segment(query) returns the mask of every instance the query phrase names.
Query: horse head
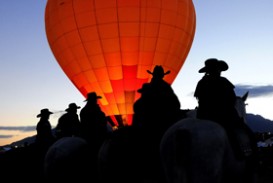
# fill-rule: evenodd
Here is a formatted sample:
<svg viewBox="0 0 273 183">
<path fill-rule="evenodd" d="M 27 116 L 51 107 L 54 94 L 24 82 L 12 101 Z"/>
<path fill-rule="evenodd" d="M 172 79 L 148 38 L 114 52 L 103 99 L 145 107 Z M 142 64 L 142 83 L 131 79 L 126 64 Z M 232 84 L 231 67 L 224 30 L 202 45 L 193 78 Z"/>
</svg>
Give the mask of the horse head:
<svg viewBox="0 0 273 183">
<path fill-rule="evenodd" d="M 237 96 L 236 98 L 235 107 L 237 111 L 239 117 L 242 118 L 245 123 L 246 123 L 246 104 L 247 106 L 246 101 L 249 93 L 248 91 L 242 96 Z"/>
</svg>

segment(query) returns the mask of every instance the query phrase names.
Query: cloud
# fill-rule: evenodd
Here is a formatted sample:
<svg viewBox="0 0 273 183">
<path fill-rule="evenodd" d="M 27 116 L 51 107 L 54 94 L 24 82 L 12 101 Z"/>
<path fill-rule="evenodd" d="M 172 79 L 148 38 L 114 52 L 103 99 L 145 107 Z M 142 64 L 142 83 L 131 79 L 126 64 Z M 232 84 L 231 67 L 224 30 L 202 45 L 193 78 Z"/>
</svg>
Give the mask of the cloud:
<svg viewBox="0 0 273 183">
<path fill-rule="evenodd" d="M 36 130 L 36 126 L 0 126 L 0 130 L 5 131 L 16 131 L 27 132 L 34 131 Z M 0 137 L 1 139 L 1 135 Z"/>
<path fill-rule="evenodd" d="M 0 135 L 0 138 L 9 138 L 13 137 L 13 135 Z"/>
<path fill-rule="evenodd" d="M 248 91 L 249 91 L 249 98 L 255 98 L 259 97 L 272 96 L 273 94 L 273 85 L 251 85 L 237 84 L 239 85 L 235 85 L 235 90 L 236 94 L 241 96 L 242 95 Z"/>
<path fill-rule="evenodd" d="M 235 87 L 235 91 L 236 95 L 240 96 L 244 95 L 248 90 L 249 93 L 248 98 L 252 98 L 265 97 L 273 96 L 273 85 L 252 85 L 240 84 L 236 84 Z M 190 92 L 190 93 L 186 95 L 192 97 L 194 94 L 194 92 Z"/>
</svg>

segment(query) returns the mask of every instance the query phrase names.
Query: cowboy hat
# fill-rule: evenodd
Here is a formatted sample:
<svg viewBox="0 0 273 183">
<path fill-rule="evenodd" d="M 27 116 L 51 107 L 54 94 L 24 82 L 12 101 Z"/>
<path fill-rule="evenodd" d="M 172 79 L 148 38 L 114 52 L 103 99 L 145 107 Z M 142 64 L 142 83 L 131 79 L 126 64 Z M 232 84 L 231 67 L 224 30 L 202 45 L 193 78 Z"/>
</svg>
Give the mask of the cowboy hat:
<svg viewBox="0 0 273 183">
<path fill-rule="evenodd" d="M 39 112 L 41 113 L 37 115 L 37 118 L 41 117 L 41 116 L 53 114 L 54 113 L 50 111 L 46 108 L 44 109 L 43 109 Z"/>
<path fill-rule="evenodd" d="M 103 97 L 97 95 L 96 92 L 91 92 L 87 94 L 87 99 L 84 101 L 88 101 L 93 100 L 93 101 L 99 99 Z"/>
<path fill-rule="evenodd" d="M 152 72 L 148 70 L 146 71 L 150 74 L 154 76 L 152 77 L 164 77 L 164 75 L 166 75 L 170 73 L 170 71 L 164 72 L 164 70 L 162 66 L 160 65 L 156 65 L 154 68 L 153 72 Z"/>
<path fill-rule="evenodd" d="M 228 70 L 228 66 L 226 62 L 221 60 L 219 60 L 215 58 L 210 58 L 205 61 L 205 66 L 199 70 L 199 73 L 206 73 L 216 71 L 224 71 Z"/>
<path fill-rule="evenodd" d="M 81 108 L 82 107 L 78 106 L 74 103 L 70 103 L 68 107 L 65 111 L 73 110 Z"/>
</svg>

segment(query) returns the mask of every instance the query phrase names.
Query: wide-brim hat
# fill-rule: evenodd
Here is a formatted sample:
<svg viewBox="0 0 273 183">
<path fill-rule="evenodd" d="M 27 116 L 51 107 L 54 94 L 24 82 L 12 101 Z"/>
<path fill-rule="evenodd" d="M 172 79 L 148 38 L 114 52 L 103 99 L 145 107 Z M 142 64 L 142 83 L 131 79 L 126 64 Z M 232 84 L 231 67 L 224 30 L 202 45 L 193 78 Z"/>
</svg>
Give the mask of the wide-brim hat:
<svg viewBox="0 0 273 183">
<path fill-rule="evenodd" d="M 205 62 L 205 66 L 199 70 L 199 73 L 207 73 L 215 71 L 224 71 L 228 70 L 228 65 L 225 61 L 216 59 L 217 58 L 210 58 L 212 59 L 207 59 Z"/>
<path fill-rule="evenodd" d="M 81 107 L 76 105 L 75 103 L 70 103 L 68 107 L 65 111 L 73 110 L 78 109 L 82 108 Z"/>
<path fill-rule="evenodd" d="M 152 77 L 164 77 L 164 75 L 166 75 L 170 73 L 170 71 L 164 72 L 164 70 L 162 66 L 160 65 L 156 65 L 153 70 L 153 72 L 152 72 L 148 70 L 146 71 L 150 74 L 154 76 Z"/>
<path fill-rule="evenodd" d="M 95 93 L 97 92 L 91 92 L 87 94 L 87 97 L 85 101 L 87 101 L 94 100 L 92 101 L 103 98 Z"/>
<path fill-rule="evenodd" d="M 44 109 L 43 109 L 39 112 L 41 113 L 37 115 L 37 118 L 41 117 L 41 116 L 53 114 L 53 112 L 49 111 L 50 110 L 46 108 Z"/>
</svg>

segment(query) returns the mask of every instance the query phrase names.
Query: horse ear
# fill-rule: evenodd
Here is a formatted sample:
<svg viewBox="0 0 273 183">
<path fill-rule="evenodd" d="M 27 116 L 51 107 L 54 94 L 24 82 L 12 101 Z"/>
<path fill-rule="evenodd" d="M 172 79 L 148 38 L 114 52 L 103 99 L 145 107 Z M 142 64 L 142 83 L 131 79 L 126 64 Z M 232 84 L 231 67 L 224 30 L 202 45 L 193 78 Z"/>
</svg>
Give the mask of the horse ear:
<svg viewBox="0 0 273 183">
<path fill-rule="evenodd" d="M 246 101 L 247 97 L 248 97 L 249 91 L 247 91 L 242 97 L 243 101 Z"/>
</svg>

